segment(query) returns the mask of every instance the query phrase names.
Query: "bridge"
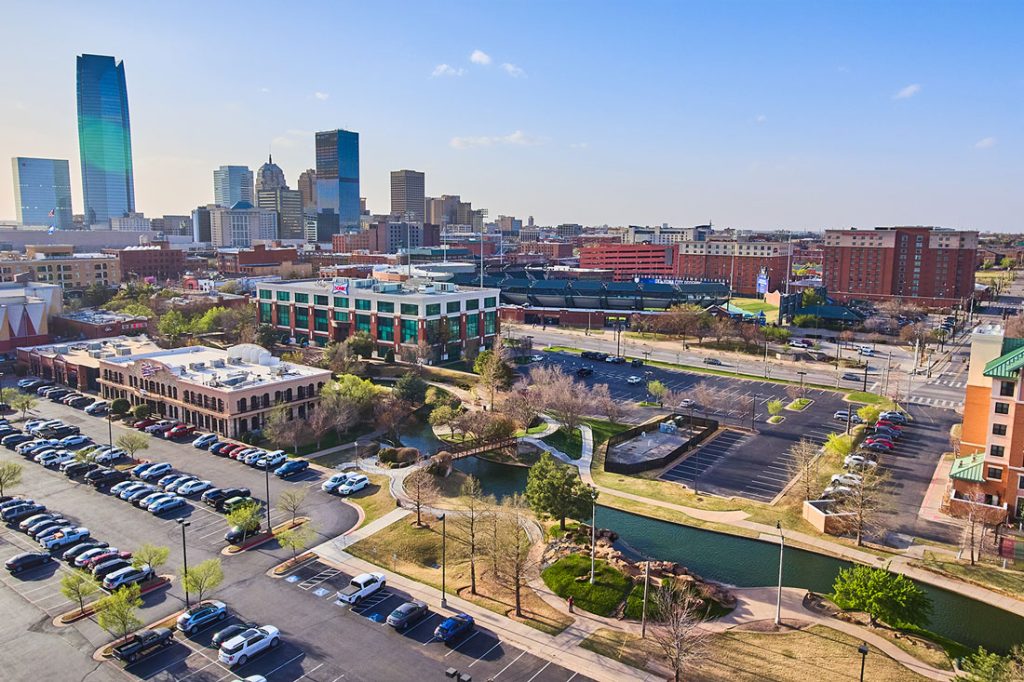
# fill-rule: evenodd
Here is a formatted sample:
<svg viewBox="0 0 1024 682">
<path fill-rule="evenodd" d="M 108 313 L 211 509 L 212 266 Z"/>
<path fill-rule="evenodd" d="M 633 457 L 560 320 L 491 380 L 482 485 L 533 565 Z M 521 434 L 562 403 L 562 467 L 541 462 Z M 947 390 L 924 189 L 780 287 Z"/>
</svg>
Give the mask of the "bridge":
<svg viewBox="0 0 1024 682">
<path fill-rule="evenodd" d="M 453 459 L 459 459 L 490 451 L 509 449 L 517 448 L 519 438 L 513 437 L 494 439 L 476 439 L 440 448 L 432 454 L 436 455 L 438 452 L 445 451 L 451 454 Z"/>
</svg>

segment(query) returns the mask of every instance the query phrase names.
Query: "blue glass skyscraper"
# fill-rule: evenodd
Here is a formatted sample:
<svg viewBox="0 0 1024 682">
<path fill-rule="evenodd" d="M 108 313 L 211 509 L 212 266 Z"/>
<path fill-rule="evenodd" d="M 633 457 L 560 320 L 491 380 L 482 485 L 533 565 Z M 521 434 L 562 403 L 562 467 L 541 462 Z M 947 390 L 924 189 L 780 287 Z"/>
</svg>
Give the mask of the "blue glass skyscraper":
<svg viewBox="0 0 1024 682">
<path fill-rule="evenodd" d="M 12 161 L 12 171 L 14 186 L 15 207 L 18 221 L 23 225 L 47 225 L 62 229 L 70 229 L 72 225 L 72 210 L 69 165 L 68 160 L 16 157 Z"/>
<path fill-rule="evenodd" d="M 359 227 L 360 221 L 359 150 L 359 134 L 354 132 L 339 129 L 330 131 L 317 132 L 315 140 L 316 163 L 317 203 L 318 213 L 332 213 L 338 215 L 338 228 L 344 230 Z"/>
<path fill-rule="evenodd" d="M 85 218 L 87 224 L 101 224 L 113 217 L 119 217 L 135 211 L 134 188 L 129 116 L 124 65 L 112 57 L 86 54 L 77 57 L 77 93 L 78 121 Z"/>
</svg>

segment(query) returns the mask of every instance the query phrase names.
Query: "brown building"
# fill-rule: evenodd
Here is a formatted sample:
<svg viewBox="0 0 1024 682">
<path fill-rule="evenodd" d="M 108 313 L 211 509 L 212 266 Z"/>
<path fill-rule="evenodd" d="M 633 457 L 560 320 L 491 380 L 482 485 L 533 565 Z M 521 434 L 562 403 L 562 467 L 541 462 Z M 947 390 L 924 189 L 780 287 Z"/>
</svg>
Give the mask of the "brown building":
<svg viewBox="0 0 1024 682">
<path fill-rule="evenodd" d="M 343 252 L 362 250 L 378 253 L 395 253 L 402 249 L 408 248 L 431 247 L 440 245 L 440 227 L 435 224 L 423 224 L 399 222 L 382 221 L 368 225 L 367 229 L 358 232 L 345 234 L 336 234 L 332 236 L 332 247 L 334 251 Z"/>
<path fill-rule="evenodd" d="M 128 278 L 144 279 L 148 277 L 152 277 L 159 281 L 179 279 L 187 269 L 185 252 L 180 249 L 171 248 L 167 242 L 161 242 L 145 245 L 131 246 L 120 249 L 109 249 L 104 252 L 117 255 L 121 272 Z"/>
<path fill-rule="evenodd" d="M 118 336 L 79 343 L 52 344 L 17 348 L 17 361 L 29 374 L 83 391 L 98 392 L 100 388 L 99 381 L 100 358 L 124 356 L 159 351 L 159 347 L 146 336 Z"/>
<path fill-rule="evenodd" d="M 144 316 L 128 315 L 101 309 L 82 309 L 53 317 L 50 322 L 51 334 L 66 339 L 98 339 L 122 335 L 128 336 L 142 334 L 148 331 L 150 319 Z"/>
<path fill-rule="evenodd" d="M 551 260 L 570 258 L 574 256 L 574 249 L 572 243 L 562 242 L 529 242 L 527 243 L 521 243 L 519 249 L 519 254 L 540 254 Z"/>
<path fill-rule="evenodd" d="M 841 301 L 858 300 L 882 301 L 897 298 L 928 306 L 948 306 L 965 302 L 974 295 L 974 272 L 977 256 L 978 232 L 928 227 L 877 227 L 871 230 L 827 230 L 823 250 L 823 283 L 831 296 Z"/>
<path fill-rule="evenodd" d="M 261 276 L 271 275 L 309 277 L 313 272 L 313 264 L 301 261 L 297 249 L 293 247 L 268 247 L 262 243 L 249 248 L 220 248 L 217 253 L 218 269 L 222 274 Z"/>
<path fill-rule="evenodd" d="M 83 289 L 93 284 L 112 285 L 120 285 L 122 269 L 116 256 L 103 253 L 75 253 L 72 245 L 28 245 L 24 255 L 11 252 L 0 260 L 0 281 L 8 282 L 30 280 L 57 284 L 66 289 Z"/>
</svg>

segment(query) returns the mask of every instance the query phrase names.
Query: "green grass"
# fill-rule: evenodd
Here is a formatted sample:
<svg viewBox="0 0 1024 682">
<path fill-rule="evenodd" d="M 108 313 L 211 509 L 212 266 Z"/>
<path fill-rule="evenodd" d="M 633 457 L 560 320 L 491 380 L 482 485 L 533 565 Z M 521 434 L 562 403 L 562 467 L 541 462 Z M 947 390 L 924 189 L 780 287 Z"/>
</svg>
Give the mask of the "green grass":
<svg viewBox="0 0 1024 682">
<path fill-rule="evenodd" d="M 547 427 L 546 421 L 539 424 L 529 428 L 524 431 L 520 430 L 515 433 L 516 437 L 522 437 L 528 435 L 535 435 L 543 432 Z"/>
<path fill-rule="evenodd" d="M 892 400 L 874 393 L 859 391 L 850 391 L 845 396 L 845 400 L 849 402 L 876 405 L 884 409 L 893 409 L 895 406 Z"/>
<path fill-rule="evenodd" d="M 807 398 L 798 398 L 785 407 L 786 409 L 796 411 L 801 411 L 811 404 L 812 400 Z"/>
<path fill-rule="evenodd" d="M 993 565 L 979 562 L 972 566 L 966 561 L 958 561 L 954 558 L 946 556 L 934 552 L 924 551 L 923 560 L 913 564 L 952 578 L 979 585 L 1016 598 L 1024 591 L 1024 572 L 1016 570 L 1005 570 Z"/>
<path fill-rule="evenodd" d="M 569 434 L 565 428 L 559 428 L 556 432 L 544 438 L 543 442 L 564 453 L 572 459 L 579 459 L 582 454 L 582 434 L 577 428 L 573 433 Z M 587 418 L 582 421 L 591 427 L 593 435 L 593 445 L 595 449 L 600 445 L 606 442 L 611 436 L 629 429 L 630 425 L 616 424 L 604 420 Z"/>
<path fill-rule="evenodd" d="M 353 430 L 345 434 L 340 439 L 335 431 L 328 432 L 321 440 L 318 448 L 316 441 L 299 447 L 296 453 L 299 456 L 304 456 L 322 450 L 330 449 L 339 445 L 350 443 L 371 432 L 375 429 L 372 422 L 366 422 L 356 426 Z M 325 459 L 317 459 L 317 463 L 325 463 Z"/>
<path fill-rule="evenodd" d="M 772 424 L 778 424 L 784 421 L 785 417 L 778 415 L 772 415 L 767 421 Z"/>
<path fill-rule="evenodd" d="M 588 580 L 577 581 L 576 577 L 589 575 L 591 563 L 590 558 L 574 554 L 560 559 L 543 571 L 541 575 L 546 585 L 556 594 L 564 599 L 572 595 L 575 607 L 603 616 L 609 616 L 613 614 L 632 589 L 632 581 L 604 561 L 598 560 L 595 567 L 595 581 L 592 586 Z"/>
<path fill-rule="evenodd" d="M 626 619 L 640 620 L 643 614 L 643 599 L 644 585 L 641 581 L 631 590 L 627 598 L 624 614 Z M 653 612 L 657 587 L 653 585 L 648 586 L 647 605 L 647 612 L 650 616 Z"/>
<path fill-rule="evenodd" d="M 971 648 L 961 643 L 939 634 L 917 626 L 906 626 L 898 629 L 909 634 L 918 636 L 922 638 L 930 641 L 942 647 L 950 658 L 955 659 L 963 658 L 975 652 Z"/>
<path fill-rule="evenodd" d="M 767 317 L 769 312 L 774 313 L 778 313 L 779 307 L 768 304 L 764 301 L 759 299 L 739 298 L 734 298 L 729 302 L 735 307 L 750 313 L 756 314 L 764 311 Z"/>
</svg>

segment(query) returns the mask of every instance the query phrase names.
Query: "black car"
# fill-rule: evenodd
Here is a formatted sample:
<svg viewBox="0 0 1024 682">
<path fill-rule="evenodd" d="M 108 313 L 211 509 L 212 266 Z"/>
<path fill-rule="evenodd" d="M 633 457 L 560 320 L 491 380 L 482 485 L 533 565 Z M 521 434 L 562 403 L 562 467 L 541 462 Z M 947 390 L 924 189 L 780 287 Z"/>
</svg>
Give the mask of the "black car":
<svg viewBox="0 0 1024 682">
<path fill-rule="evenodd" d="M 208 505 L 216 508 L 220 508 L 224 502 L 234 497 L 246 497 L 250 496 L 250 490 L 247 488 L 225 488 L 221 489 L 216 489 L 209 491 L 202 496 L 202 501 Z"/>
<path fill-rule="evenodd" d="M 644 360 L 635 358 L 630 361 L 631 368 L 632 367 L 642 367 L 644 364 Z"/>
<path fill-rule="evenodd" d="M 593 375 L 593 369 L 584 367 L 577 370 L 576 374 L 580 377 L 585 377 Z"/>
<path fill-rule="evenodd" d="M 72 478 L 85 475 L 99 468 L 99 465 L 93 462 L 75 462 L 65 467 L 64 472 L 68 478 Z"/>
<path fill-rule="evenodd" d="M 261 527 L 257 526 L 255 529 L 246 531 L 241 526 L 233 526 L 225 534 L 224 539 L 230 544 L 237 545 L 244 541 L 247 538 L 257 535 L 261 532 Z"/>
<path fill-rule="evenodd" d="M 51 430 L 52 437 L 57 438 L 62 438 L 73 435 L 77 435 L 81 432 L 78 426 L 64 425 Z"/>
<path fill-rule="evenodd" d="M 405 603 L 396 608 L 387 618 L 386 623 L 397 630 L 403 630 L 430 614 L 427 604 L 418 600 L 413 600 Z"/>
<path fill-rule="evenodd" d="M 69 563 L 73 563 L 78 556 L 89 549 L 109 547 L 109 543 L 91 539 L 83 542 L 67 550 L 61 555 L 61 559 Z"/>
<path fill-rule="evenodd" d="M 98 468 L 85 475 L 85 481 L 97 488 L 114 484 L 128 479 L 130 476 L 129 472 L 108 468 Z"/>
<path fill-rule="evenodd" d="M 2 445 L 10 449 L 14 449 L 16 445 L 33 439 L 33 437 L 27 434 L 21 433 L 14 433 L 2 438 Z"/>
<path fill-rule="evenodd" d="M 123 559 L 116 559 L 112 558 L 95 566 L 92 572 L 93 577 L 98 580 L 101 580 L 112 573 L 132 565 L 130 561 Z"/>
<path fill-rule="evenodd" d="M 214 634 L 211 641 L 213 647 L 219 647 L 222 643 L 226 642 L 232 638 L 248 629 L 256 628 L 260 626 L 255 623 L 250 623 L 242 622 L 236 624 L 230 625 L 219 631 Z"/>
<path fill-rule="evenodd" d="M 10 573 L 15 574 L 25 570 L 43 565 L 49 563 L 51 557 L 49 553 L 41 552 L 27 552 L 16 555 L 5 562 L 5 567 Z"/>
</svg>

